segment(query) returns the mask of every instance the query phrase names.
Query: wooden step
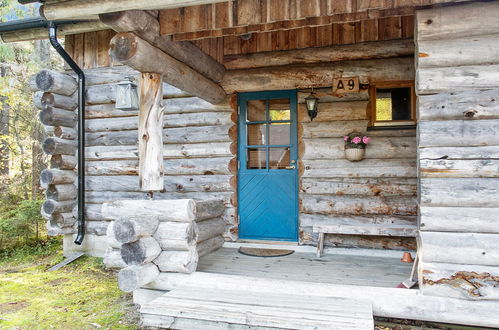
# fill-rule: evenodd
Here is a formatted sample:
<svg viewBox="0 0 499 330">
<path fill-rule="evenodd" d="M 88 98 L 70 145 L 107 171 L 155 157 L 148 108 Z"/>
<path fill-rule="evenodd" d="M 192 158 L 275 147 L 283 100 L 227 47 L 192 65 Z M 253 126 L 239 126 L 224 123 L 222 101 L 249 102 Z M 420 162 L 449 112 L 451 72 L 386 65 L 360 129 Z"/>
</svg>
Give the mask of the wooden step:
<svg viewBox="0 0 499 330">
<path fill-rule="evenodd" d="M 202 288 L 191 288 L 181 287 L 173 290 L 140 307 L 143 326 L 147 326 L 174 329 L 323 329 L 374 329 L 372 307 L 370 302 L 336 297 L 323 297 L 288 294 L 279 294 L 243 291 L 236 291 Z"/>
</svg>

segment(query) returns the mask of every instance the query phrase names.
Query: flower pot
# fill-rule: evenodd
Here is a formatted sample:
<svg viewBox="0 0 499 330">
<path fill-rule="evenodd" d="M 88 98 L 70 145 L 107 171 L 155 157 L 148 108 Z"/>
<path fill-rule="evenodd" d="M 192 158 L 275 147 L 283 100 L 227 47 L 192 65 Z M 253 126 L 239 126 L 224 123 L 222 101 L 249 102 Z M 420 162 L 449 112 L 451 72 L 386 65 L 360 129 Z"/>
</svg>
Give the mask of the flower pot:
<svg viewBox="0 0 499 330">
<path fill-rule="evenodd" d="M 365 154 L 365 149 L 363 148 L 349 148 L 345 149 L 345 158 L 350 161 L 354 162 L 359 161 L 363 159 Z"/>
</svg>

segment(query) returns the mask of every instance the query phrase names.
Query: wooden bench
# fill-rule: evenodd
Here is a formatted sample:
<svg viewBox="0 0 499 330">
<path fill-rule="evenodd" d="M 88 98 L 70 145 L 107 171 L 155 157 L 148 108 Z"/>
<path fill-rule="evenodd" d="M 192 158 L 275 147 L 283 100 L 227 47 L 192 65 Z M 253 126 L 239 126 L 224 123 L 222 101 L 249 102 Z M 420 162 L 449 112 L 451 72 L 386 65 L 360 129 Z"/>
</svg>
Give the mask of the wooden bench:
<svg viewBox="0 0 499 330">
<path fill-rule="evenodd" d="M 392 224 L 378 223 L 374 224 L 358 223 L 339 223 L 335 224 L 329 224 L 313 225 L 313 232 L 319 234 L 317 249 L 317 257 L 321 257 L 323 253 L 325 234 L 360 235 L 379 236 L 408 237 L 416 237 L 417 227 L 415 224 Z"/>
</svg>

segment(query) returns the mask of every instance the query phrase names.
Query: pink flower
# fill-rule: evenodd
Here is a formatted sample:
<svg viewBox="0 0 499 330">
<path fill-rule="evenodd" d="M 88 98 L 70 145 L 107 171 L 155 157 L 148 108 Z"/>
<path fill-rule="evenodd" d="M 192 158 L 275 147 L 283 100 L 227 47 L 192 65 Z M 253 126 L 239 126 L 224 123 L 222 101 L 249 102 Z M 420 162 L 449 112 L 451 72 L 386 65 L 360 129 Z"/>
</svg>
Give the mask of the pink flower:
<svg viewBox="0 0 499 330">
<path fill-rule="evenodd" d="M 348 141 L 348 136 L 344 136 L 344 140 L 345 142 Z"/>
<path fill-rule="evenodd" d="M 364 144 L 368 144 L 371 140 L 372 139 L 367 136 L 364 136 L 362 139 L 362 141 Z"/>
<path fill-rule="evenodd" d="M 353 138 L 352 141 L 354 144 L 358 144 L 362 141 L 360 137 L 358 136 L 357 136 Z"/>
</svg>

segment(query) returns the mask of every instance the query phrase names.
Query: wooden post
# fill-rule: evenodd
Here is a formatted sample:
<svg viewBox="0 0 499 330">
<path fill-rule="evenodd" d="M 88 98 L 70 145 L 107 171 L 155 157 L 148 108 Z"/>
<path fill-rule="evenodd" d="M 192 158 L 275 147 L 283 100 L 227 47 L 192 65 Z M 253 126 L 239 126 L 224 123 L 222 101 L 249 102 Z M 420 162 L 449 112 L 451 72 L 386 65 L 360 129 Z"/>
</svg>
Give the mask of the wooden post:
<svg viewBox="0 0 499 330">
<path fill-rule="evenodd" d="M 160 191 L 164 188 L 163 177 L 163 108 L 161 104 L 162 98 L 162 75 L 155 73 L 142 73 L 140 80 L 140 99 L 139 122 L 139 177 L 140 187 L 142 191 Z"/>
</svg>

